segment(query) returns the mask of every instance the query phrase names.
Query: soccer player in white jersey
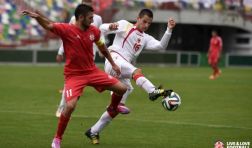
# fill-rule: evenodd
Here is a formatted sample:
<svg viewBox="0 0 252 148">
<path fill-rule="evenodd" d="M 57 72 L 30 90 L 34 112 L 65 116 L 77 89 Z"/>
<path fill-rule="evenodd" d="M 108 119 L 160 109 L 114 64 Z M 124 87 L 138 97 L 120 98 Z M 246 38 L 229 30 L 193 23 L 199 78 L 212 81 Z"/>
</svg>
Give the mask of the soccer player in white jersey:
<svg viewBox="0 0 252 148">
<path fill-rule="evenodd" d="M 64 94 L 64 90 L 63 90 L 61 99 L 60 103 L 56 112 L 56 117 L 60 117 L 60 115 L 63 110 L 66 103 L 65 101 Z M 95 14 L 94 14 L 93 18 L 93 22 L 92 25 L 96 26 L 98 29 L 102 23 L 102 19 L 99 15 Z M 60 49 L 59 47 L 58 53 L 56 57 L 56 61 L 58 62 L 62 62 L 63 61 L 63 57 L 64 51 L 63 44 L 61 44 Z M 102 57 L 102 55 L 99 51 L 97 46 L 94 44 L 93 46 L 94 60 L 96 56 L 96 52 L 98 52 L 100 57 Z M 92 0 L 82 0 L 82 4 L 86 4 L 87 5 L 92 6 Z M 75 16 L 72 16 L 70 20 L 69 24 L 75 24 L 76 21 Z"/>
<path fill-rule="evenodd" d="M 161 88 L 156 88 L 144 75 L 141 70 L 133 65 L 133 64 L 143 49 L 156 50 L 165 50 L 171 37 L 172 31 L 176 24 L 172 18 L 168 19 L 167 28 L 161 40 L 157 40 L 153 37 L 145 33 L 144 33 L 149 27 L 152 22 L 153 18 L 153 14 L 151 10 L 147 9 L 142 9 L 138 15 L 137 22 L 133 24 L 125 20 L 121 20 L 117 22 L 108 24 L 101 24 L 100 29 L 104 35 L 111 33 L 115 33 L 115 37 L 113 43 L 109 48 L 111 55 L 116 64 L 120 67 L 121 71 L 121 75 L 119 76 L 119 80 L 124 83 L 127 87 L 127 91 L 123 96 L 120 104 L 117 108 L 128 111 L 124 113 L 129 113 L 130 111 L 125 105 L 126 100 L 129 95 L 133 90 L 130 79 L 134 80 L 138 86 L 145 90 L 149 95 L 149 99 L 153 101 L 159 98 L 157 97 L 170 95 L 173 90 L 165 90 Z M 99 134 L 104 127 L 116 116 L 111 117 L 106 110 L 102 115 L 98 121 L 88 130 L 86 131 L 85 135 L 90 139 L 92 144 L 99 144 Z M 113 70 L 111 66 L 108 61 L 105 61 L 105 72 L 113 76 L 116 74 Z"/>
</svg>

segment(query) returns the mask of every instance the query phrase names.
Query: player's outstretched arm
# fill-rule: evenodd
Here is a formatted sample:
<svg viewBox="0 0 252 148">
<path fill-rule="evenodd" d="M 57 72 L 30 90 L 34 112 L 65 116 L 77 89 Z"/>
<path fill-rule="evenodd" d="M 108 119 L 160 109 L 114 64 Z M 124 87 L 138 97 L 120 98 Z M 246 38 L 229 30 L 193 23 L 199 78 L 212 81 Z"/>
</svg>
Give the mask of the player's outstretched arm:
<svg viewBox="0 0 252 148">
<path fill-rule="evenodd" d="M 161 40 L 157 40 L 151 36 L 146 37 L 148 38 L 148 42 L 145 48 L 148 50 L 165 50 L 168 45 L 169 42 L 171 37 L 172 31 L 176 25 L 176 23 L 174 19 L 170 18 L 169 17 L 167 24 L 167 28 Z"/>
<path fill-rule="evenodd" d="M 108 34 L 112 34 L 116 33 L 120 31 L 118 28 L 119 27 L 119 23 L 115 22 L 113 23 L 107 23 L 103 24 L 98 28 L 101 30 L 102 34 L 107 35 Z"/>
<path fill-rule="evenodd" d="M 23 15 L 27 15 L 37 20 L 37 21 L 43 28 L 47 30 L 51 30 L 53 28 L 52 21 L 51 21 L 47 18 L 44 16 L 43 16 L 39 13 L 37 12 L 39 11 L 35 12 L 37 11 L 33 12 L 28 10 L 24 10 L 22 13 Z"/>
<path fill-rule="evenodd" d="M 168 21 L 167 26 L 170 32 L 173 30 L 176 25 L 176 23 L 174 19 L 173 18 L 169 18 Z"/>
</svg>

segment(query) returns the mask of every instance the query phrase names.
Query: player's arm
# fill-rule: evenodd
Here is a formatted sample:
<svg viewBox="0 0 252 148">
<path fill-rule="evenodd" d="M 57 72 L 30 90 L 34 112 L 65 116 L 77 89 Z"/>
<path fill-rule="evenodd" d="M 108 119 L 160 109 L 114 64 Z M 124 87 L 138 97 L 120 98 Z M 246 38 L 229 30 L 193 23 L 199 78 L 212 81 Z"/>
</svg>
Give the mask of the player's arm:
<svg viewBox="0 0 252 148">
<path fill-rule="evenodd" d="M 151 36 L 146 36 L 148 37 L 147 42 L 148 40 L 146 47 L 144 47 L 148 50 L 165 50 L 166 46 L 167 47 L 172 34 L 172 30 L 173 30 L 176 24 L 175 19 L 174 21 L 171 17 L 170 19 L 169 17 L 167 25 L 167 29 L 164 34 L 161 40 L 159 41 L 155 39 Z"/>
<path fill-rule="evenodd" d="M 25 10 L 21 13 L 23 13 L 23 15 L 27 15 L 37 20 L 38 23 L 46 30 L 51 30 L 53 27 L 53 22 L 48 19 L 48 18 L 43 15 L 41 15 L 41 13 L 29 11 L 30 10 Z"/>
<path fill-rule="evenodd" d="M 62 42 L 58 51 L 58 54 L 56 56 L 56 61 L 60 63 L 61 62 L 63 61 L 64 57 L 64 49 L 63 44 Z M 69 22 L 69 24 L 75 24 L 76 21 L 75 16 L 72 16 Z"/>
<path fill-rule="evenodd" d="M 101 31 L 103 35 L 112 34 L 119 33 L 124 31 L 124 27 L 128 22 L 124 20 L 123 20 L 116 22 L 112 23 L 108 23 L 102 24 L 99 28 Z"/>
<path fill-rule="evenodd" d="M 96 42 L 95 42 L 98 48 L 105 58 L 109 61 L 112 66 L 113 70 L 117 73 L 118 76 L 121 74 L 120 69 L 114 62 L 104 42 L 102 39 L 100 39 Z"/>
<path fill-rule="evenodd" d="M 63 43 L 61 43 L 61 45 L 56 56 L 56 61 L 59 62 L 59 63 L 63 61 L 64 58 L 63 54 L 64 56 L 64 50 Z"/>
<path fill-rule="evenodd" d="M 35 13 L 39 14 L 42 18 L 52 23 L 53 23 L 53 21 L 46 17 L 43 13 L 38 10 L 35 10 Z"/>
</svg>

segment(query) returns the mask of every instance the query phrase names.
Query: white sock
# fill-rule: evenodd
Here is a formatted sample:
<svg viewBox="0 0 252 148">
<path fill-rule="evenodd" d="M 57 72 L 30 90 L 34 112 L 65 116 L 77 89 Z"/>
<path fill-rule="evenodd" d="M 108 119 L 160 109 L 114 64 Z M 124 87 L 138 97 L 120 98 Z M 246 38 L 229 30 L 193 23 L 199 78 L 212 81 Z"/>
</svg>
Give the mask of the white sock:
<svg viewBox="0 0 252 148">
<path fill-rule="evenodd" d="M 65 97 L 64 92 L 65 94 L 64 90 L 63 88 L 62 95 L 59 107 L 64 107 L 66 104 Z"/>
<path fill-rule="evenodd" d="M 109 124 L 112 119 L 108 113 L 109 112 L 105 111 L 100 118 L 95 124 L 95 126 L 94 124 L 91 128 L 91 133 L 100 133 L 103 128 L 107 125 Z"/>
<path fill-rule="evenodd" d="M 146 78 L 142 76 L 138 78 L 137 77 L 136 83 L 139 87 L 143 88 L 147 93 L 150 93 L 154 91 L 155 90 L 155 86 Z"/>
</svg>

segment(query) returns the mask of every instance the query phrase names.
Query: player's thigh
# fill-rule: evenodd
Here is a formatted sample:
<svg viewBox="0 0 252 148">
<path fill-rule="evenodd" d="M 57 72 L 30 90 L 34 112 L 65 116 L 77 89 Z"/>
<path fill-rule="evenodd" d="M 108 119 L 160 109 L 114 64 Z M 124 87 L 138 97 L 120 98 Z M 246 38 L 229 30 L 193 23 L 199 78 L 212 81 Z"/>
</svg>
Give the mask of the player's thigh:
<svg viewBox="0 0 252 148">
<path fill-rule="evenodd" d="M 115 58 L 113 58 L 115 63 L 116 63 L 116 65 L 120 68 L 121 72 L 121 74 L 119 78 L 127 78 L 131 79 L 132 77 L 133 72 L 137 69 L 137 68 L 127 61 L 119 56 Z M 112 68 L 111 64 L 106 60 L 105 65 L 105 72 L 113 76 L 116 76 L 116 73 Z"/>
<path fill-rule="evenodd" d="M 85 76 L 71 76 L 73 77 L 69 78 L 65 81 L 64 88 L 64 94 L 66 101 L 67 102 L 73 99 L 77 98 L 82 94 L 83 90 L 86 86 L 88 82 L 88 81 Z"/>
</svg>

